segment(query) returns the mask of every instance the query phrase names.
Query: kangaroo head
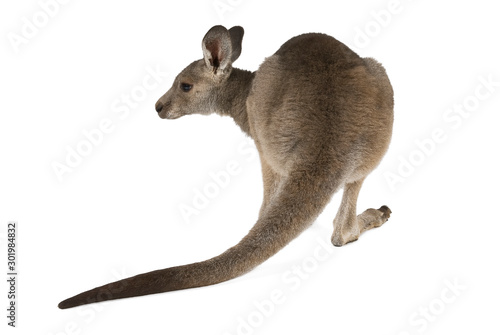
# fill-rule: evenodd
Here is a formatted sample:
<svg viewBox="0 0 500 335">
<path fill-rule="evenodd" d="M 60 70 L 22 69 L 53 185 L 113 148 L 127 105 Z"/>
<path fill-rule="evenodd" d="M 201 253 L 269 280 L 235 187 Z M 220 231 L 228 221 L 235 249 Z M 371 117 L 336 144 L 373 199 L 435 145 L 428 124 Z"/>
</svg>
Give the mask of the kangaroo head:
<svg viewBox="0 0 500 335">
<path fill-rule="evenodd" d="M 241 52 L 241 44 L 244 32 L 242 27 L 236 26 L 228 30 L 222 26 L 215 26 L 207 32 L 202 41 L 203 59 L 195 61 L 188 66 L 176 77 L 172 86 L 157 102 L 155 106 L 156 110 L 161 118 L 171 119 L 175 119 L 185 115 L 194 114 L 210 114 L 217 111 L 217 99 L 223 95 L 225 86 L 232 69 L 232 64 L 239 56 Z"/>
</svg>

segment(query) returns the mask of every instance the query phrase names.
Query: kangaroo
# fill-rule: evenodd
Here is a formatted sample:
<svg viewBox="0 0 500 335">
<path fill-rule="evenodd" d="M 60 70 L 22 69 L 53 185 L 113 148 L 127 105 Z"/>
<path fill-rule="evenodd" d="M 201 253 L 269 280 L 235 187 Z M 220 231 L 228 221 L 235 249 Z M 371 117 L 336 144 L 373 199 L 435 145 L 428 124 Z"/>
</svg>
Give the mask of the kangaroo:
<svg viewBox="0 0 500 335">
<path fill-rule="evenodd" d="M 238 26 L 227 29 L 219 24 L 208 31 L 202 41 L 203 58 L 190 64 L 176 77 L 172 86 L 156 103 L 155 108 L 161 119 L 173 119 L 192 114 L 215 114 L 232 117 L 241 130 L 254 140 L 260 156 L 264 188 L 263 200 L 257 222 L 245 237 L 237 244 L 218 256 L 201 262 L 149 272 L 89 290 L 61 302 L 59 308 L 64 309 L 97 302 L 211 285 L 223 282 L 245 274 L 275 254 L 310 226 L 338 189 L 344 189 L 340 207 L 333 221 L 334 230 L 331 240 L 334 246 L 341 246 L 357 240 L 362 232 L 380 226 L 388 220 L 392 210 L 385 206 L 356 215 L 356 204 L 359 191 L 366 176 L 378 165 L 389 146 L 393 122 L 393 89 L 382 65 L 372 58 L 362 58 L 339 41 L 325 34 L 311 33 L 297 36 L 284 43 L 275 54 L 267 58 L 254 73 L 232 67 L 240 55 L 244 29 Z"/>
</svg>

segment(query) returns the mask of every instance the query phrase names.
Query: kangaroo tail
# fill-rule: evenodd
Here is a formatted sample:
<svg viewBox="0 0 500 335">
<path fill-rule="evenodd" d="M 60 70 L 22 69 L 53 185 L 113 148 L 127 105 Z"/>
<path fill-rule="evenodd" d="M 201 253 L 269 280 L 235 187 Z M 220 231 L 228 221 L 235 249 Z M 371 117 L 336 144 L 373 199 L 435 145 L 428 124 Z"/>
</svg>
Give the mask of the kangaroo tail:
<svg viewBox="0 0 500 335">
<path fill-rule="evenodd" d="M 145 295 L 211 285 L 226 281 L 243 275 L 275 254 L 308 227 L 321 212 L 339 186 L 332 175 L 327 176 L 326 169 L 320 169 L 319 164 L 312 169 L 306 169 L 289 177 L 283 182 L 255 225 L 239 243 L 218 256 L 205 261 L 196 263 L 149 272 L 115 282 L 86 291 L 59 303 L 58 307 L 64 309 L 102 301 Z"/>
</svg>

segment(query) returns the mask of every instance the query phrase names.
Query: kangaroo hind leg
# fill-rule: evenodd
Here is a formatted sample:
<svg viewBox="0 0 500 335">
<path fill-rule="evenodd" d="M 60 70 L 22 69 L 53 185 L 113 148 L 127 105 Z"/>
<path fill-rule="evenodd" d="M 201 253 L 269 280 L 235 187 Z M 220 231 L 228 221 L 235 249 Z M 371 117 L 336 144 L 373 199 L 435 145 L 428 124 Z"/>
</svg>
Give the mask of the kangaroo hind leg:
<svg viewBox="0 0 500 335">
<path fill-rule="evenodd" d="M 263 157 L 261 157 L 261 161 L 263 182 L 263 186 L 264 190 L 263 199 L 259 214 L 259 217 L 261 217 L 268 206 L 271 200 L 275 195 L 278 188 L 281 180 L 281 176 L 273 170 L 271 166 L 267 163 Z"/>
<path fill-rule="evenodd" d="M 356 206 L 358 195 L 364 179 L 359 180 L 345 185 L 341 204 L 334 221 L 334 232 L 332 236 L 332 244 L 335 246 L 342 246 L 350 242 L 354 242 L 359 238 L 360 234 L 367 230 L 378 227 L 387 221 L 392 211 L 386 206 L 376 209 L 371 208 L 356 216 Z"/>
</svg>

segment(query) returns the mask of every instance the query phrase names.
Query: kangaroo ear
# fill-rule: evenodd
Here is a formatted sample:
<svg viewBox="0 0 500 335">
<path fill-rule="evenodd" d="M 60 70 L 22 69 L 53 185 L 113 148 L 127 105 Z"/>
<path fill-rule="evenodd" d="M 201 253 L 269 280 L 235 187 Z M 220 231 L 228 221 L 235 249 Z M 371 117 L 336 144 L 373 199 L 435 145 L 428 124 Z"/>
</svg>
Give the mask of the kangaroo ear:
<svg viewBox="0 0 500 335">
<path fill-rule="evenodd" d="M 232 45 L 230 33 L 225 27 L 219 25 L 211 28 L 203 38 L 202 45 L 205 63 L 215 74 L 223 73 L 225 68 L 232 63 Z"/>
<path fill-rule="evenodd" d="M 242 47 L 242 41 L 244 33 L 244 29 L 240 26 L 235 26 L 230 29 L 229 28 L 230 39 L 231 37 L 232 51 L 231 60 L 232 62 L 236 61 L 239 57 L 241 53 Z"/>
</svg>

